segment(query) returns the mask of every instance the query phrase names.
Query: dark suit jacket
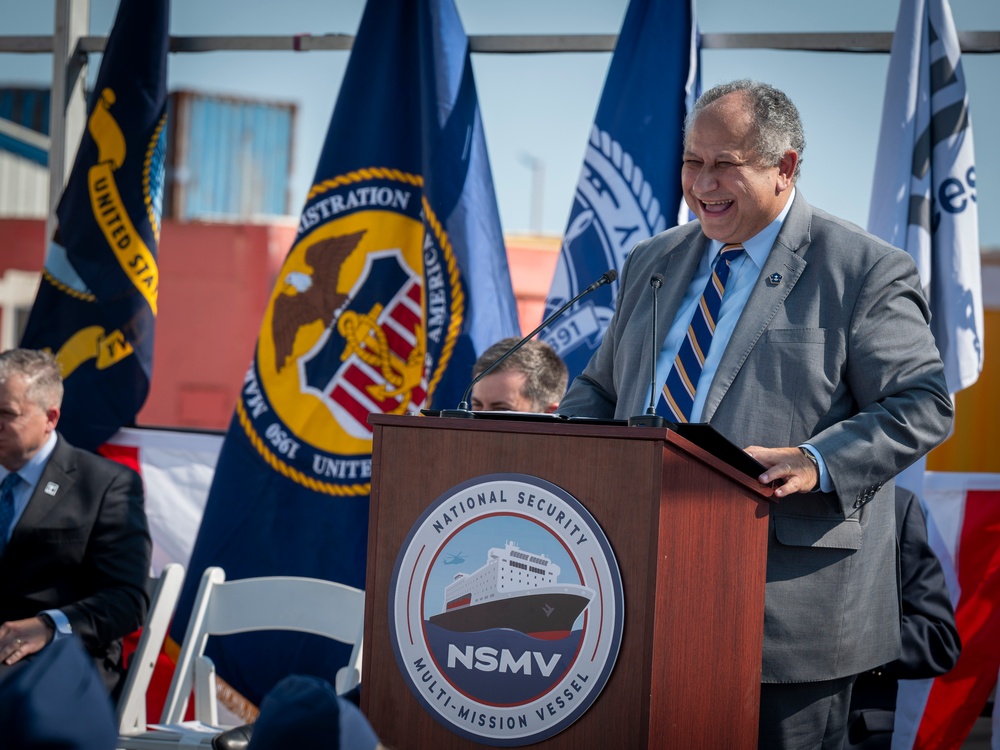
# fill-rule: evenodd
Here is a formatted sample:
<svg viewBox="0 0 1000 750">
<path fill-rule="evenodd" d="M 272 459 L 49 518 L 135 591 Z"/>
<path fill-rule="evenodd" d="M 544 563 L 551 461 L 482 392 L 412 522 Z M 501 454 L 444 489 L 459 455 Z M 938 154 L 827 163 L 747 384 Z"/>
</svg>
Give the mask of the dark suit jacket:
<svg viewBox="0 0 1000 750">
<path fill-rule="evenodd" d="M 899 660 L 858 676 L 851 699 L 848 736 L 844 749 L 871 750 L 890 749 L 899 679 L 921 679 L 935 677 L 950 671 L 960 657 L 961 645 L 954 614 L 942 567 L 928 542 L 925 518 L 918 499 L 911 491 L 896 488 L 896 519 L 900 559 L 902 614 L 901 624 L 902 654 Z"/>
<path fill-rule="evenodd" d="M 121 673 L 121 638 L 142 626 L 148 605 L 146 588 L 152 548 L 144 508 L 141 479 L 132 469 L 74 447 L 59 436 L 54 450 L 0 560 L 0 622 L 29 618 L 47 609 L 60 609 L 68 618 L 74 632 L 95 660 L 107 686 L 113 687 Z"/>
<path fill-rule="evenodd" d="M 701 416 L 740 447 L 814 445 L 826 462 L 835 492 L 798 494 L 770 505 L 762 680 L 771 683 L 822 681 L 855 675 L 899 657 L 898 603 L 893 502 L 893 477 L 947 437 L 953 411 L 942 364 L 929 329 L 929 313 L 914 261 L 906 254 L 845 221 L 810 206 L 798 192 L 722 356 Z M 668 230 L 637 245 L 623 267 L 615 314 L 595 355 L 560 403 L 560 414 L 624 418 L 644 413 L 648 400 L 648 375 L 708 241 L 697 222 Z M 649 279 L 654 272 L 665 276 L 658 300 L 658 342 L 649 341 L 652 316 Z"/>
</svg>

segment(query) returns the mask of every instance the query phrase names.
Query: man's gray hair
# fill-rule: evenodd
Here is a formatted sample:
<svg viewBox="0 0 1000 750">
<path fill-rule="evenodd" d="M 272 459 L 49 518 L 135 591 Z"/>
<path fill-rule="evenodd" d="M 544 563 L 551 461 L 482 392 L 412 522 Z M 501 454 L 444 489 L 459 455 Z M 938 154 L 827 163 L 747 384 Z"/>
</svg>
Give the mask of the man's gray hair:
<svg viewBox="0 0 1000 750">
<path fill-rule="evenodd" d="M 685 143 L 696 118 L 706 106 L 729 94 L 742 93 L 750 103 L 749 110 L 757 129 L 756 150 L 763 163 L 768 166 L 777 166 L 786 152 L 791 149 L 799 155 L 793 176 L 794 182 L 799 180 L 805 142 L 804 131 L 798 110 L 785 93 L 765 83 L 744 79 L 718 85 L 705 92 L 697 101 L 685 120 Z"/>
<path fill-rule="evenodd" d="M 57 361 L 49 352 L 26 349 L 11 349 L 0 354 L 0 384 L 5 384 L 12 375 L 19 375 L 24 379 L 28 399 L 44 410 L 61 406 L 64 390 L 62 378 Z"/>
<path fill-rule="evenodd" d="M 568 371 L 566 365 L 553 348 L 541 340 L 533 339 L 527 342 L 517 351 L 500 364 L 491 374 L 508 371 L 522 372 L 527 376 L 521 395 L 531 403 L 535 411 L 543 411 L 551 404 L 558 404 L 565 393 L 568 382 Z M 488 348 L 478 359 L 473 368 L 473 378 L 477 377 L 519 341 L 516 336 L 500 340 Z"/>
</svg>

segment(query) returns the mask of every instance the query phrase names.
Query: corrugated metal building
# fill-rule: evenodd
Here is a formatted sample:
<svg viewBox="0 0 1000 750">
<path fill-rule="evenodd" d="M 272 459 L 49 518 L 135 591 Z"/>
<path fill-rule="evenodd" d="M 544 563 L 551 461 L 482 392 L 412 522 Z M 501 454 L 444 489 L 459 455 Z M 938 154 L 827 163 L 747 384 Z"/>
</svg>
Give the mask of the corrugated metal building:
<svg viewBox="0 0 1000 750">
<path fill-rule="evenodd" d="M 47 216 L 48 180 L 49 90 L 35 88 L 0 88 L 0 216 L 34 218 Z"/>
<path fill-rule="evenodd" d="M 168 132 L 164 216 L 182 221 L 255 221 L 290 214 L 290 184 L 294 128 L 297 109 L 295 104 L 179 91 L 170 94 L 168 105 Z M 0 217 L 45 217 L 47 212 L 48 173 L 49 90 L 17 87 L 0 89 Z"/>
</svg>

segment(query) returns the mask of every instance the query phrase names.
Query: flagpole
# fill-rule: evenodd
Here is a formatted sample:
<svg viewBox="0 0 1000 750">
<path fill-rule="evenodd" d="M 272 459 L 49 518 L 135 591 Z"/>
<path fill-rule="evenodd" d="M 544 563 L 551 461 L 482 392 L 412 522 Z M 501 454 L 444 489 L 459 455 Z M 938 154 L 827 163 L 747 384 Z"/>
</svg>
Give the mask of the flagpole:
<svg viewBox="0 0 1000 750">
<path fill-rule="evenodd" d="M 88 33 L 90 0 L 56 0 L 54 32 L 52 40 L 52 86 L 50 98 L 49 192 L 45 240 L 46 246 L 53 235 L 56 223 L 55 212 L 75 156 L 75 150 L 68 144 L 78 144 L 82 135 L 86 118 L 86 98 L 84 89 L 87 71 L 87 56 L 77 53 L 78 43 Z"/>
</svg>

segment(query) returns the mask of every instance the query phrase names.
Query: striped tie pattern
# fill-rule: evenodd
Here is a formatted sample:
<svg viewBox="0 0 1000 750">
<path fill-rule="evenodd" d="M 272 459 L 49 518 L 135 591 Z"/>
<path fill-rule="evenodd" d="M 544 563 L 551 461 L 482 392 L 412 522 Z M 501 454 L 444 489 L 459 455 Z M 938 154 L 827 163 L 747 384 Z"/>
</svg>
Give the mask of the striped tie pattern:
<svg viewBox="0 0 1000 750">
<path fill-rule="evenodd" d="M 8 474 L 0 485 L 0 557 L 2 555 L 7 543 L 7 537 L 14 515 L 14 510 L 13 489 L 20 478 L 18 474 L 13 472 Z"/>
<path fill-rule="evenodd" d="M 696 387 L 713 338 L 717 320 L 730 270 L 730 263 L 745 251 L 741 244 L 729 244 L 722 248 L 674 362 L 663 389 L 658 411 L 663 415 L 677 422 L 688 422 L 692 411 Z"/>
</svg>

